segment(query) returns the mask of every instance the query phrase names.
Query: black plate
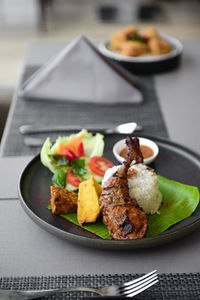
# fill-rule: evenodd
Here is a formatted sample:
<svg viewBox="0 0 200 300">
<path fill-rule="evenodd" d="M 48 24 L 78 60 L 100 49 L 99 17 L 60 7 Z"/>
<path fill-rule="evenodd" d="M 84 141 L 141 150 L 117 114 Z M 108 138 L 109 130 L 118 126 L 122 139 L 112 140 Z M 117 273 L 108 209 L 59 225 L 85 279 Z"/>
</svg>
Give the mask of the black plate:
<svg viewBox="0 0 200 300">
<path fill-rule="evenodd" d="M 130 57 L 119 54 L 108 49 L 109 40 L 104 41 L 99 44 L 99 48 L 100 52 L 110 60 L 118 63 L 131 72 L 135 73 L 148 74 L 158 73 L 173 69 L 180 65 L 183 49 L 181 42 L 175 38 L 167 35 L 161 34 L 161 37 L 167 41 L 172 45 L 172 51 L 168 54 L 157 56 L 152 56 Z"/>
<path fill-rule="evenodd" d="M 25 167 L 20 177 L 18 188 L 21 204 L 25 211 L 31 218 L 36 223 L 44 229 L 59 237 L 90 247 L 108 249 L 129 249 L 146 248 L 162 244 L 179 238 L 191 232 L 200 226 L 200 204 L 192 215 L 179 223 L 177 226 L 173 226 L 163 233 L 159 235 L 135 240 L 128 240 L 124 241 L 116 240 L 104 240 L 82 228 L 73 224 L 69 221 L 58 216 L 54 216 L 46 207 L 49 200 L 50 192 L 50 188 L 52 173 L 41 164 L 39 154 Z M 198 187 L 200 182 L 200 157 L 191 151 L 179 145 L 164 139 L 148 136 L 144 136 L 151 139 L 159 145 L 159 155 L 151 166 L 155 169 L 157 173 L 167 178 Z M 109 159 L 118 164 L 112 153 L 112 148 L 115 142 L 126 136 L 114 134 L 115 135 L 105 135 L 105 147 L 104 156 Z"/>
</svg>

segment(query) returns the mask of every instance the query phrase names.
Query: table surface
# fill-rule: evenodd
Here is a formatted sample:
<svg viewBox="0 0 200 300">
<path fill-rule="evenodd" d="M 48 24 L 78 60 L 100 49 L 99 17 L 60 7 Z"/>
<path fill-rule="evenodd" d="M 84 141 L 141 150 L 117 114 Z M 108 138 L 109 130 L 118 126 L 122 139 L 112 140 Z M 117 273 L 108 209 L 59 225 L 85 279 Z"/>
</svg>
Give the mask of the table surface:
<svg viewBox="0 0 200 300">
<path fill-rule="evenodd" d="M 4 178 L 0 182 L 0 244 L 0 276 L 19 276 L 81 274 L 102 274 L 143 273 L 155 269 L 162 273 L 170 273 L 199 272 L 200 233 L 198 230 L 178 241 L 162 246 L 146 250 L 128 251 L 106 251 L 82 247 L 56 237 L 38 227 L 23 211 L 18 200 L 17 185 L 19 174 L 31 157 L 0 157 L 0 178 Z M 200 154 L 200 139 L 198 138 L 200 123 L 199 117 L 200 103 L 199 97 L 200 93 L 199 77 L 200 73 L 200 59 L 199 55 L 200 41 L 185 41 L 183 60 L 180 68 L 167 73 L 159 74 L 155 76 L 157 90 L 164 119 L 167 126 L 170 139 L 187 147 Z M 31 64 L 41 64 L 61 49 L 65 43 L 61 42 L 37 42 L 30 45 L 25 56 L 24 65 Z M 10 111 L 8 120 L 2 141 L 2 145 L 8 132 L 9 126 L 15 104 L 13 100 Z M 17 89 L 14 96 L 16 97 Z"/>
<path fill-rule="evenodd" d="M 182 144 L 200 154 L 200 139 L 198 138 L 200 125 L 199 110 L 200 112 L 200 86 L 199 82 L 200 72 L 200 58 L 199 54 L 200 48 L 200 40 L 198 41 L 183 41 L 183 48 L 184 48 L 181 66 L 174 70 L 155 75 L 156 87 L 160 104 L 167 127 L 170 139 L 175 142 Z M 35 42 L 29 46 L 26 53 L 24 63 L 25 65 L 30 64 L 42 64 L 63 48 L 66 43 L 62 42 Z"/>
</svg>

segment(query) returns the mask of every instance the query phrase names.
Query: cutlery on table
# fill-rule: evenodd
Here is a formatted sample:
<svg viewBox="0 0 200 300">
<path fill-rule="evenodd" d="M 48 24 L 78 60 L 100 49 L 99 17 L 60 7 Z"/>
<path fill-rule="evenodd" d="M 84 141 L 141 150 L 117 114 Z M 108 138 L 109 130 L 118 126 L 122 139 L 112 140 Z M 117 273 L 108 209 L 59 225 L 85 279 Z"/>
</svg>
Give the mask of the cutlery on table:
<svg viewBox="0 0 200 300">
<path fill-rule="evenodd" d="M 65 126 L 65 125 L 49 127 L 45 126 L 29 125 L 23 125 L 19 127 L 19 129 L 20 133 L 24 135 L 26 134 L 33 133 L 40 133 L 61 131 L 65 132 L 70 131 L 78 131 L 82 129 L 80 126 Z M 140 131 L 143 129 L 141 125 L 138 125 L 134 122 L 129 123 L 121 124 L 115 127 L 102 129 L 102 125 L 96 126 L 94 129 L 94 126 L 87 126 L 87 129 L 94 132 L 97 131 L 106 134 L 111 134 L 115 133 L 122 134 L 131 134 L 135 131 Z M 44 138 L 35 137 L 31 136 L 31 137 L 28 136 L 24 138 L 24 143 L 26 146 L 37 147 L 41 146 L 44 142 Z"/>
<path fill-rule="evenodd" d="M 98 131 L 104 133 L 112 134 L 113 133 L 126 134 L 130 134 L 134 131 L 141 131 L 143 126 L 139 125 L 138 125 L 134 122 L 129 122 L 131 123 L 119 124 L 118 126 L 111 128 L 102 128 L 102 124 L 96 125 L 87 125 L 86 128 L 84 126 L 76 125 L 55 125 L 51 126 L 29 125 L 23 125 L 19 127 L 19 130 L 21 134 L 40 133 L 54 132 L 59 131 L 57 132 L 64 131 L 62 132 L 69 131 L 78 131 L 84 128 L 90 131 Z"/>
<path fill-rule="evenodd" d="M 0 298 L 5 300 L 10 299 L 34 299 L 55 294 L 59 293 L 63 293 L 71 291 L 87 291 L 92 292 L 104 297 L 109 296 L 114 296 L 133 297 L 147 289 L 155 284 L 159 281 L 158 278 L 157 271 L 155 270 L 147 274 L 134 280 L 127 282 L 120 286 L 114 285 L 101 288 L 80 287 L 68 288 L 53 289 L 47 290 L 31 290 L 27 291 L 17 290 L 0 290 Z"/>
</svg>

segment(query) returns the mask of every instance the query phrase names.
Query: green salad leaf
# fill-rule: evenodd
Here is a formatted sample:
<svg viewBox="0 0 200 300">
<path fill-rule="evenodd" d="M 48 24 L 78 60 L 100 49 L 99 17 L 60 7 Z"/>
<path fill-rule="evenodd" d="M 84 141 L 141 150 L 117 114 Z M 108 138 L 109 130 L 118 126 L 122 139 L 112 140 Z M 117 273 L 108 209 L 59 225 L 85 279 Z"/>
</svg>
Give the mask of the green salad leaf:
<svg viewBox="0 0 200 300">
<path fill-rule="evenodd" d="M 87 170 L 85 168 L 85 159 L 84 159 L 81 158 L 77 159 L 71 162 L 71 164 L 73 168 L 73 172 L 76 176 L 77 175 L 84 180 L 84 176 L 87 172 Z"/>
<path fill-rule="evenodd" d="M 52 178 L 52 181 L 53 185 L 61 187 L 65 187 L 66 185 L 66 174 L 63 170 L 59 168 L 59 169 L 56 170 Z"/>
<path fill-rule="evenodd" d="M 53 164 L 54 164 L 55 167 L 68 166 L 69 164 L 69 162 L 66 157 L 67 156 L 55 154 L 48 154 L 48 156 Z"/>
<path fill-rule="evenodd" d="M 158 235 L 177 223 L 190 216 L 195 210 L 199 202 L 199 191 L 197 187 L 187 185 L 171 180 L 165 178 L 161 176 L 158 176 L 159 184 L 159 188 L 163 196 L 163 200 L 160 208 L 158 213 L 148 216 L 148 228 L 146 236 L 148 237 Z M 94 233 L 104 239 L 111 239 L 107 228 L 99 218 L 95 223 L 91 223 L 81 226 L 91 232 Z M 64 214 L 60 216 L 64 218 L 79 226 L 80 226 L 77 220 L 77 216 L 76 212 L 71 214 Z M 50 206 L 47 207 L 50 208 Z"/>
<path fill-rule="evenodd" d="M 85 155 L 86 158 L 89 158 L 93 156 L 101 156 L 103 155 L 104 145 L 104 137 L 102 134 L 98 133 L 97 132 L 94 136 L 91 132 L 90 134 L 85 128 L 76 134 L 74 134 L 67 136 L 58 137 L 56 141 L 52 146 L 52 144 L 49 138 L 46 139 L 42 147 L 40 155 L 41 161 L 43 165 L 47 167 L 50 171 L 54 173 L 58 167 L 62 168 L 65 172 L 66 170 L 66 166 L 69 167 L 67 159 L 62 156 L 57 155 L 55 150 L 59 147 L 60 144 L 65 143 L 63 144 L 68 144 L 73 138 L 79 135 L 84 134 L 82 142 L 83 142 Z M 79 171 L 74 171 L 80 173 L 81 177 L 82 176 L 84 175 L 84 171 L 79 169 L 84 169 L 84 167 L 80 168 L 81 167 L 78 167 Z"/>
<path fill-rule="evenodd" d="M 43 165 L 47 167 L 50 171 L 54 173 L 56 169 L 56 165 L 55 167 L 54 162 L 52 159 L 52 156 L 48 156 L 55 153 L 51 150 L 52 144 L 49 138 L 47 138 L 44 143 L 41 150 L 40 154 L 40 158 Z"/>
</svg>

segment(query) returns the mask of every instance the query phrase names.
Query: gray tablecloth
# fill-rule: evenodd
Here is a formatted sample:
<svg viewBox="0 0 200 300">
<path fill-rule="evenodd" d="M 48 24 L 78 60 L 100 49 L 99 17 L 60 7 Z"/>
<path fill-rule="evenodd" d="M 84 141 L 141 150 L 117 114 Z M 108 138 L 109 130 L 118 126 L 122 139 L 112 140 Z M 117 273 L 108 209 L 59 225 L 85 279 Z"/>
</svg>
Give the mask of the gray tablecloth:
<svg viewBox="0 0 200 300">
<path fill-rule="evenodd" d="M 87 127 L 87 124 L 102 124 L 102 127 L 109 127 L 118 124 L 134 121 L 140 124 L 144 127 L 142 134 L 148 134 L 166 137 L 167 136 L 167 132 L 159 105 L 156 92 L 153 78 L 148 76 L 141 77 L 143 84 L 141 85 L 141 89 L 144 96 L 144 102 L 140 105 L 125 105 L 121 104 L 115 105 L 101 105 L 83 104 L 39 101 L 27 101 L 18 97 L 15 104 L 11 121 L 9 125 L 8 131 L 1 150 L 3 156 L 10 156 L 31 155 L 39 152 L 40 148 L 31 148 L 24 145 L 23 142 L 24 137 L 19 132 L 19 126 L 25 124 L 35 124 L 52 125 L 67 124 L 72 126 L 76 124 Z M 28 78 L 37 70 L 38 66 L 29 66 L 24 71 L 22 82 Z M 50 135 L 54 140 L 59 134 L 59 132 Z M 47 134 L 41 135 L 45 138 Z"/>
</svg>

